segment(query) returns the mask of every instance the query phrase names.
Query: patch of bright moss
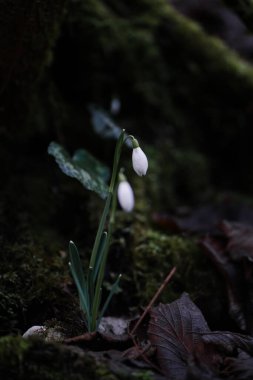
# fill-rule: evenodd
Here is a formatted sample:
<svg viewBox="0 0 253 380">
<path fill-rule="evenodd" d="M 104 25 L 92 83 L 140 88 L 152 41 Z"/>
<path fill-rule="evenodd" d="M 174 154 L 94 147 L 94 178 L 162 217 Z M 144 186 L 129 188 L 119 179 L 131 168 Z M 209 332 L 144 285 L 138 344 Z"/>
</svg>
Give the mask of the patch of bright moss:
<svg viewBox="0 0 253 380">
<path fill-rule="evenodd" d="M 177 266 L 177 271 L 173 279 L 173 284 L 168 286 L 160 298 L 164 303 L 176 298 L 183 290 L 192 293 L 200 292 L 199 283 L 195 282 L 194 277 L 196 274 L 196 263 L 199 261 L 200 253 L 195 241 L 191 239 L 178 236 L 170 236 L 148 229 L 142 236 L 137 237 L 135 244 L 136 245 L 133 251 L 133 263 L 134 269 L 133 271 L 135 283 L 137 288 L 137 292 L 142 300 L 146 303 L 152 298 L 173 266 Z"/>
</svg>

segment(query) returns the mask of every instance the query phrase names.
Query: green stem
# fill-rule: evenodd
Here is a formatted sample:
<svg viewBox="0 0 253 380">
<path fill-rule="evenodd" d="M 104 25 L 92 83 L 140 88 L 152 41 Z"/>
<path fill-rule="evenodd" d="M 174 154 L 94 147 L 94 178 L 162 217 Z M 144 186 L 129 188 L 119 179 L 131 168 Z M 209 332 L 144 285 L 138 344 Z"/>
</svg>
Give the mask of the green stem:
<svg viewBox="0 0 253 380">
<path fill-rule="evenodd" d="M 118 169 L 119 161 L 121 153 L 123 142 L 124 144 L 125 130 L 123 130 L 120 136 L 116 146 L 114 157 L 113 169 L 110 186 L 109 189 L 109 193 L 110 191 L 113 193 L 115 189 L 115 184 L 117 177 L 118 173 Z"/>
<path fill-rule="evenodd" d="M 118 180 L 115 186 L 115 190 L 113 194 L 111 208 L 111 213 L 109 221 L 108 232 L 109 237 L 110 237 L 115 221 L 115 215 L 117 204 L 117 196 Z"/>
<path fill-rule="evenodd" d="M 121 134 L 117 143 L 114 156 L 113 169 L 111 180 L 109 188 L 109 191 L 103 212 L 99 225 L 92 252 L 90 260 L 89 267 L 95 268 L 94 267 L 96 260 L 97 254 L 101 239 L 105 226 L 106 221 L 110 208 L 111 204 L 111 200 L 115 189 L 115 183 L 117 178 L 119 162 L 120 157 L 123 143 L 124 143 L 125 130 L 123 130 Z"/>
<path fill-rule="evenodd" d="M 132 148 L 135 149 L 133 148 L 138 148 L 139 146 L 138 140 L 132 135 L 128 135 L 125 140 L 125 142 L 129 139 L 133 140 L 132 141 Z"/>
</svg>

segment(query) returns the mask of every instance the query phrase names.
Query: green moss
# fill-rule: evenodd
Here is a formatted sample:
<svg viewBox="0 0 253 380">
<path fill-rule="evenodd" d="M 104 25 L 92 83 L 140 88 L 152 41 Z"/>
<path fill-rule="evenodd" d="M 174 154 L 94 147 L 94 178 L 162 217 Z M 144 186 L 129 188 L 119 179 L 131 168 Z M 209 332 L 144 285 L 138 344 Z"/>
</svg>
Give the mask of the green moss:
<svg viewBox="0 0 253 380">
<path fill-rule="evenodd" d="M 15 372 L 14 367 L 16 370 L 23 365 L 23 361 L 25 356 L 27 352 L 31 346 L 30 342 L 27 340 L 17 338 L 15 337 L 7 336 L 0 339 L 0 374 L 3 374 L 4 368 L 12 374 Z"/>
<path fill-rule="evenodd" d="M 42 247 L 37 241 L 35 244 L 19 244 L 16 246 L 5 247 L 1 271 L 0 302 L 0 312 L 1 334 L 5 334 L 12 331 L 22 331 L 34 324 L 42 324 L 46 320 L 50 318 L 62 318 L 62 313 L 64 310 L 64 315 L 63 319 L 67 320 L 70 312 L 73 316 L 73 301 L 69 295 L 62 290 L 62 286 L 68 279 L 67 262 L 63 261 L 57 251 L 52 252 L 53 254 L 51 258 L 45 254 L 43 245 Z M 5 260 L 11 256 L 11 263 Z M 79 310 L 77 305 L 76 310 Z"/>
<path fill-rule="evenodd" d="M 121 285 L 123 289 L 122 296 L 122 302 L 128 305 L 128 311 L 136 307 L 144 306 L 148 304 L 156 293 L 168 274 L 175 265 L 176 271 L 172 279 L 163 291 L 156 302 L 168 303 L 180 297 L 183 292 L 187 292 L 200 308 L 206 317 L 208 322 L 214 329 L 218 329 L 222 327 L 221 323 L 223 314 L 226 313 L 226 291 L 224 284 L 207 257 L 199 246 L 197 237 L 163 233 L 150 226 L 145 218 L 139 216 L 140 208 L 138 212 L 132 220 L 128 217 L 120 221 L 121 227 L 119 227 L 126 240 L 124 245 L 121 244 L 121 253 L 123 265 L 118 263 L 117 266 L 123 266 L 123 279 Z"/>
<path fill-rule="evenodd" d="M 246 62 L 220 40 L 210 36 L 196 23 L 179 14 L 167 1 L 161 0 L 154 5 L 150 0 L 133 2 L 106 0 L 102 1 L 90 0 L 85 2 L 79 2 L 73 5 L 66 22 L 67 42 L 77 48 L 70 48 L 61 58 L 66 59 L 71 52 L 73 58 L 62 78 L 62 83 L 69 74 L 71 79 L 71 85 L 65 82 L 65 93 L 85 97 L 84 101 L 93 102 L 108 107 L 112 96 L 116 93 L 122 101 L 122 117 L 124 125 L 142 134 L 145 130 L 147 140 L 159 139 L 163 141 L 170 135 L 192 156 L 196 148 L 197 156 L 191 161 L 194 165 L 201 155 L 208 155 L 209 166 L 216 179 L 219 172 L 218 184 L 227 187 L 227 180 L 233 183 L 236 173 L 240 178 L 234 184 L 235 188 L 238 184 L 250 192 L 246 171 L 241 169 L 250 158 L 250 150 L 243 150 L 242 156 L 235 158 L 233 152 L 238 150 L 238 141 L 243 141 L 242 130 L 250 132 L 251 124 L 250 105 L 252 100 L 253 72 L 251 65 Z M 230 165 L 234 170 L 228 170 L 231 159 L 235 161 Z M 195 176 L 195 181 L 203 176 Z M 225 162 L 222 169 L 220 162 Z M 227 155 L 228 146 L 230 150 Z"/>
<path fill-rule="evenodd" d="M 160 300 L 167 302 L 177 297 L 183 291 L 187 291 L 191 293 L 201 292 L 202 290 L 197 282 L 193 281 L 196 274 L 196 264 L 199 260 L 200 254 L 195 242 L 188 238 L 184 238 L 177 236 L 168 236 L 152 230 L 148 229 L 140 238 L 140 234 L 135 242 L 135 247 L 133 251 L 133 268 L 134 279 L 139 297 L 146 303 L 152 298 L 173 266 L 177 266 L 177 272 L 173 280 L 173 285 L 169 285 Z"/>
<path fill-rule="evenodd" d="M 67 334 L 71 335 L 78 330 L 81 323 L 78 303 L 67 288 L 71 283 L 71 277 L 68 270 L 67 242 L 66 237 L 62 238 L 63 231 L 68 225 L 68 218 L 77 206 L 80 210 L 78 198 L 83 204 L 83 188 L 80 189 L 81 201 L 75 191 L 75 183 L 71 189 L 64 186 L 69 183 L 63 175 L 62 189 L 63 193 L 60 197 L 52 192 L 50 180 L 46 174 L 44 163 L 39 170 L 31 168 L 30 162 L 21 175 L 13 170 L 12 176 L 1 190 L 2 214 L 2 230 L 6 239 L 0 239 L 1 255 L 0 313 L 1 335 L 16 332 L 23 332 L 32 325 L 44 324 L 46 320 L 53 318 L 61 322 L 64 328 L 68 327 Z M 76 220 L 76 226 L 74 222 L 69 227 L 69 233 L 77 236 L 79 227 L 83 238 L 83 229 L 80 221 Z M 69 199 L 70 212 L 63 206 L 65 197 Z M 76 206 L 71 204 L 75 195 Z M 74 190 L 74 196 L 69 195 Z M 24 155 L 22 159 L 25 162 Z M 17 188 L 19 192 L 17 197 Z"/>
<path fill-rule="evenodd" d="M 147 378 L 147 371 L 136 371 L 133 373 L 132 368 L 121 364 L 120 361 L 114 360 L 113 365 L 109 359 L 107 360 L 99 354 L 87 352 L 75 347 L 47 343 L 40 340 L 25 340 L 19 337 L 10 337 L 0 338 L 0 372 L 1 378 L 11 380 L 23 380 L 27 379 L 32 380 L 65 380 L 66 378 L 70 380 L 123 380 L 146 379 L 152 379 L 151 375 Z"/>
<path fill-rule="evenodd" d="M 133 374 L 133 378 L 137 380 L 152 380 L 154 378 L 152 373 L 150 371 L 146 371 L 142 373 L 135 373 Z"/>
<path fill-rule="evenodd" d="M 170 143 L 161 141 L 153 147 L 150 146 L 145 149 L 149 158 L 149 171 L 145 181 L 146 193 L 144 202 L 148 203 L 150 198 L 152 202 L 152 212 L 158 211 L 163 212 L 175 209 L 178 206 L 193 205 L 207 199 L 212 190 L 210 183 L 210 171 L 207 159 L 200 153 L 193 150 L 178 148 L 174 146 Z"/>
<path fill-rule="evenodd" d="M 50 344 L 37 340 L 28 341 L 17 337 L 5 337 L 0 340 L 0 372 L 5 378 L 12 379 L 31 379 L 56 380 L 71 379 L 84 380 L 97 379 L 96 372 L 97 366 L 95 361 L 91 356 L 80 353 L 63 346 Z"/>
<path fill-rule="evenodd" d="M 105 367 L 100 366 L 102 367 L 97 368 L 95 372 L 96 373 L 96 377 L 99 379 L 105 379 L 112 380 L 116 380 L 117 378 L 109 369 L 104 366 Z"/>
<path fill-rule="evenodd" d="M 81 43 L 84 55 L 80 54 L 78 58 L 87 70 L 93 83 L 91 90 L 97 101 L 103 103 L 103 94 L 115 91 L 120 93 L 124 89 L 122 96 L 123 100 L 131 96 L 139 100 L 138 105 L 143 125 L 150 125 L 162 116 L 177 121 L 181 108 L 176 99 L 185 99 L 186 109 L 192 102 L 191 91 L 201 94 L 201 104 L 204 100 L 209 100 L 209 94 L 204 89 L 207 84 L 205 78 L 209 76 L 218 84 L 219 78 L 223 77 L 224 82 L 223 89 L 228 95 L 231 91 L 236 94 L 240 91 L 242 97 L 246 100 L 245 90 L 248 94 L 253 85 L 253 71 L 250 65 L 242 60 L 219 40 L 207 35 L 200 26 L 179 14 L 167 1 L 161 0 L 154 5 L 151 0 L 132 2 L 107 0 L 107 1 L 88 0 L 77 4 L 71 10 L 69 17 L 69 23 L 76 28 L 75 43 Z M 90 86 L 86 76 L 85 86 Z M 188 119 L 181 115 L 186 123 Z M 152 106 L 149 110 L 146 105 Z M 145 113 L 143 107 L 146 103 Z"/>
</svg>

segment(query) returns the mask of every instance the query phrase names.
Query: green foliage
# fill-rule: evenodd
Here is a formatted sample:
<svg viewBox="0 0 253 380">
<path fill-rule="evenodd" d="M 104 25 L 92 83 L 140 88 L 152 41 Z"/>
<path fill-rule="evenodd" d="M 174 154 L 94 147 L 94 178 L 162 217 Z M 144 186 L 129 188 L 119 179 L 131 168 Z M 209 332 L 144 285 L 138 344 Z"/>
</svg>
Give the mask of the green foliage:
<svg viewBox="0 0 253 380">
<path fill-rule="evenodd" d="M 109 168 L 104 165 L 96 159 L 89 153 L 83 149 L 79 149 L 75 151 L 73 156 L 72 159 L 74 163 L 81 167 L 81 168 L 90 172 L 91 170 L 93 175 L 103 179 L 106 183 L 109 180 L 110 174 Z"/>
<path fill-rule="evenodd" d="M 55 159 L 61 170 L 67 175 L 76 179 L 81 182 L 82 185 L 89 190 L 93 191 L 100 195 L 100 197 L 104 199 L 108 193 L 108 187 L 106 183 L 109 173 L 109 169 L 102 164 L 96 159 L 91 155 L 83 149 L 80 149 L 75 152 L 72 158 L 68 154 L 65 149 L 55 142 L 51 142 L 48 148 L 48 153 L 55 157 Z"/>
</svg>

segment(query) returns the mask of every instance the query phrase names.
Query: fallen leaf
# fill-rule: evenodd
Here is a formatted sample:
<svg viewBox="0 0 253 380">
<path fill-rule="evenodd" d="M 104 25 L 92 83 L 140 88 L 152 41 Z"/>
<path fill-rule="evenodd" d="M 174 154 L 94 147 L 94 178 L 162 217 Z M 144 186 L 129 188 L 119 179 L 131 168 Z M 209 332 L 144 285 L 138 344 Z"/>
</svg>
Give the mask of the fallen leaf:
<svg viewBox="0 0 253 380">
<path fill-rule="evenodd" d="M 209 328 L 201 312 L 195 304 L 190 299 L 188 295 L 184 293 L 181 298 L 169 304 L 165 305 L 161 304 L 152 310 L 148 333 L 151 343 L 156 347 L 157 353 L 157 360 L 165 375 L 171 380 L 182 380 L 186 379 L 188 367 L 188 361 L 194 356 L 200 358 L 203 363 L 207 363 L 209 367 L 213 369 L 218 364 L 219 360 L 210 353 L 207 356 L 206 348 L 202 338 L 202 334 L 210 332 Z"/>
<path fill-rule="evenodd" d="M 241 352 L 238 358 L 229 358 L 225 361 L 226 369 L 226 373 L 231 377 L 228 377 L 232 380 L 252 380 L 253 378 L 253 357 L 250 356 L 243 352 Z"/>
<path fill-rule="evenodd" d="M 211 332 L 200 310 L 196 307 L 187 294 L 183 294 L 181 298 L 169 304 L 165 305 L 161 304 L 152 310 L 148 333 L 150 341 L 156 349 L 157 360 L 164 374 L 168 380 L 219 380 L 223 379 L 232 380 L 252 380 L 253 376 L 253 339 L 251 336 L 225 331 L 217 331 Z"/>
<path fill-rule="evenodd" d="M 219 272 L 223 275 L 227 288 L 229 303 L 229 313 L 231 317 L 238 325 L 242 331 L 246 331 L 253 334 L 253 322 L 252 318 L 253 310 L 253 227 L 237 223 L 232 223 L 225 221 L 221 223 L 220 228 L 223 234 L 223 239 L 206 237 L 201 240 L 201 244 L 208 256 L 214 263 Z"/>
<path fill-rule="evenodd" d="M 203 342 L 213 345 L 222 350 L 228 355 L 234 355 L 236 350 L 240 349 L 246 352 L 253 354 L 253 338 L 247 335 L 224 331 L 214 331 L 212 332 L 203 334 L 202 337 Z"/>
<path fill-rule="evenodd" d="M 228 243 L 227 244 L 226 249 L 229 253 L 230 257 L 234 260 L 239 261 L 243 258 L 247 258 L 249 260 L 253 262 L 253 226 L 246 225 L 239 223 L 232 223 L 225 221 L 221 222 L 221 229 L 224 234 L 228 239 Z"/>
<path fill-rule="evenodd" d="M 204 363 L 196 357 L 191 357 L 188 362 L 187 375 L 186 379 L 189 380 L 221 380 L 224 378 L 222 377 L 221 377 L 212 370 Z"/>
</svg>

